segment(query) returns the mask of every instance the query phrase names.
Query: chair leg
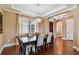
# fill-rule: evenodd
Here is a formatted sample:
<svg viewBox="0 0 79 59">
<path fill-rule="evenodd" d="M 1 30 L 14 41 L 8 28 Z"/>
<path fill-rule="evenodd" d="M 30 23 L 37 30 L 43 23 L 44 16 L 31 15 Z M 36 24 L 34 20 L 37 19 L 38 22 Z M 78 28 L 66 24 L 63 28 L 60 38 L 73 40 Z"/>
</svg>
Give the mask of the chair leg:
<svg viewBox="0 0 79 59">
<path fill-rule="evenodd" d="M 45 50 L 46 52 L 46 41 L 44 46 Z"/>
<path fill-rule="evenodd" d="M 37 56 L 39 53 L 39 51 L 41 47 L 37 47 Z"/>
<path fill-rule="evenodd" d="M 23 55 L 26 55 L 26 49 L 24 48 L 22 52 L 23 52 Z"/>
<path fill-rule="evenodd" d="M 45 46 L 45 52 L 47 49 L 47 43 Z"/>
<path fill-rule="evenodd" d="M 22 49 L 20 49 L 18 54 L 21 55 L 23 54 Z"/>
<path fill-rule="evenodd" d="M 48 43 L 46 48 L 49 49 L 47 48 L 51 48 L 51 47 L 50 43 Z"/>
<path fill-rule="evenodd" d="M 37 55 L 39 52 L 37 46 L 35 49 L 35 54 Z"/>
<path fill-rule="evenodd" d="M 29 54 L 33 54 L 32 47 L 30 47 L 30 52 L 28 49 L 29 53 Z"/>
</svg>

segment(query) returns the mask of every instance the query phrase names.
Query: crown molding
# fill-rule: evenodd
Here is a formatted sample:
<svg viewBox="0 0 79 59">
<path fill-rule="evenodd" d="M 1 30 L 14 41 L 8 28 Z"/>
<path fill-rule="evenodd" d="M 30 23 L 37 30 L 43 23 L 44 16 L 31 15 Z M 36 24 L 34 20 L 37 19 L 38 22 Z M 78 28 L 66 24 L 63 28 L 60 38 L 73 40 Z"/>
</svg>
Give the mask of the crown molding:
<svg viewBox="0 0 79 59">
<path fill-rule="evenodd" d="M 12 5 L 11 6 L 10 5 L 11 9 L 8 9 L 3 6 L 5 5 L 2 5 L 2 6 L 4 10 L 5 11 L 6 11 L 18 14 L 27 15 L 32 17 L 36 17 L 38 15 L 36 14 L 26 10 L 24 10 L 20 8 L 18 8 Z M 46 17 L 44 16 L 48 17 L 61 13 L 67 11 L 69 11 L 77 7 L 77 5 L 75 5 L 75 6 L 71 8 L 65 9 L 67 6 L 66 5 L 62 5 L 62 6 L 56 8 L 47 13 L 43 15 L 39 15 L 44 17 Z"/>
<path fill-rule="evenodd" d="M 78 7 L 76 6 L 78 5 L 75 5 L 71 8 L 65 9 L 55 13 L 55 14 L 50 15 L 47 17 L 51 17 L 56 16 L 65 12 L 70 11 Z"/>
<path fill-rule="evenodd" d="M 47 16 L 53 13 L 61 10 L 67 7 L 65 6 L 67 5 L 63 5 L 61 6 L 56 8 L 47 13 L 41 16 Z"/>
<path fill-rule="evenodd" d="M 13 5 L 11 5 L 11 7 L 12 9 L 20 11 L 20 13 L 25 15 L 32 16 L 37 16 L 37 14 L 31 12 L 26 10 L 24 10 L 21 8 L 16 7 Z"/>
</svg>

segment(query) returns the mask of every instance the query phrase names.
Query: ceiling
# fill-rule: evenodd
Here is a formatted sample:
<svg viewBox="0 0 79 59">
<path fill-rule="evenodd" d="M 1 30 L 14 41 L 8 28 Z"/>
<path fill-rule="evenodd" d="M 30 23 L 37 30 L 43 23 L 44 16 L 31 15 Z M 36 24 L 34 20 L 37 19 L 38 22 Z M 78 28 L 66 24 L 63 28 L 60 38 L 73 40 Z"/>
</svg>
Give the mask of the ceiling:
<svg viewBox="0 0 79 59">
<path fill-rule="evenodd" d="M 13 10 L 11 11 L 16 11 L 16 12 L 24 14 L 30 16 L 34 17 L 38 16 L 42 17 L 46 16 L 50 17 L 48 16 L 52 16 L 63 11 L 65 11 L 74 7 L 76 5 L 71 4 L 67 5 L 69 4 L 39 4 L 39 6 L 36 5 L 38 4 L 4 4 L 6 5 L 1 5 L 3 6 L 5 10 L 11 10 L 9 11 Z"/>
<path fill-rule="evenodd" d="M 43 15 L 47 13 L 60 6 L 61 6 L 63 5 L 58 5 L 46 4 L 42 4 L 38 6 L 35 4 L 29 4 L 25 5 L 27 4 L 17 5 L 17 4 L 13 6 L 20 8 L 18 9 L 23 8 L 21 9 L 26 10 L 32 13 L 37 14 L 39 13 L 39 15 Z"/>
</svg>

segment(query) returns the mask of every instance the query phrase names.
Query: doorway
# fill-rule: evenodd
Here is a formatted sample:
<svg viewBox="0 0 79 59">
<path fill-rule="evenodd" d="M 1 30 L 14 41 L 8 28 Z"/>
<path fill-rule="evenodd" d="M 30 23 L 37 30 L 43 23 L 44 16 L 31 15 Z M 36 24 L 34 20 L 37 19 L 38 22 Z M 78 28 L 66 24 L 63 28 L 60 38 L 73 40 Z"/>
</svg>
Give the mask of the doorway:
<svg viewBox="0 0 79 59">
<path fill-rule="evenodd" d="M 53 22 L 50 21 L 49 24 L 49 32 L 52 32 L 53 34 Z"/>
<path fill-rule="evenodd" d="M 58 21 L 56 24 L 56 31 L 57 35 L 62 36 L 62 21 Z"/>
</svg>

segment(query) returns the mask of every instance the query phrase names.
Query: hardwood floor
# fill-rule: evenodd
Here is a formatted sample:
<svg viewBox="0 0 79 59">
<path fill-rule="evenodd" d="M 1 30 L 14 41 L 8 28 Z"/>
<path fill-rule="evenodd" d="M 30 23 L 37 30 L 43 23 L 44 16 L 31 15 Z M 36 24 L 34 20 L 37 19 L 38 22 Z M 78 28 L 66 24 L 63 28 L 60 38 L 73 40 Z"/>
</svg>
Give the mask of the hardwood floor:
<svg viewBox="0 0 79 59">
<path fill-rule="evenodd" d="M 61 38 L 57 38 L 55 39 L 54 40 L 54 44 L 53 48 L 47 48 L 47 50 L 39 53 L 39 55 L 79 55 L 79 51 L 78 53 L 77 51 L 73 49 L 73 41 L 67 40 L 62 40 Z M 4 49 L 2 53 L 2 55 L 18 55 L 18 48 L 19 50 L 18 46 L 14 46 L 5 48 Z"/>
</svg>

